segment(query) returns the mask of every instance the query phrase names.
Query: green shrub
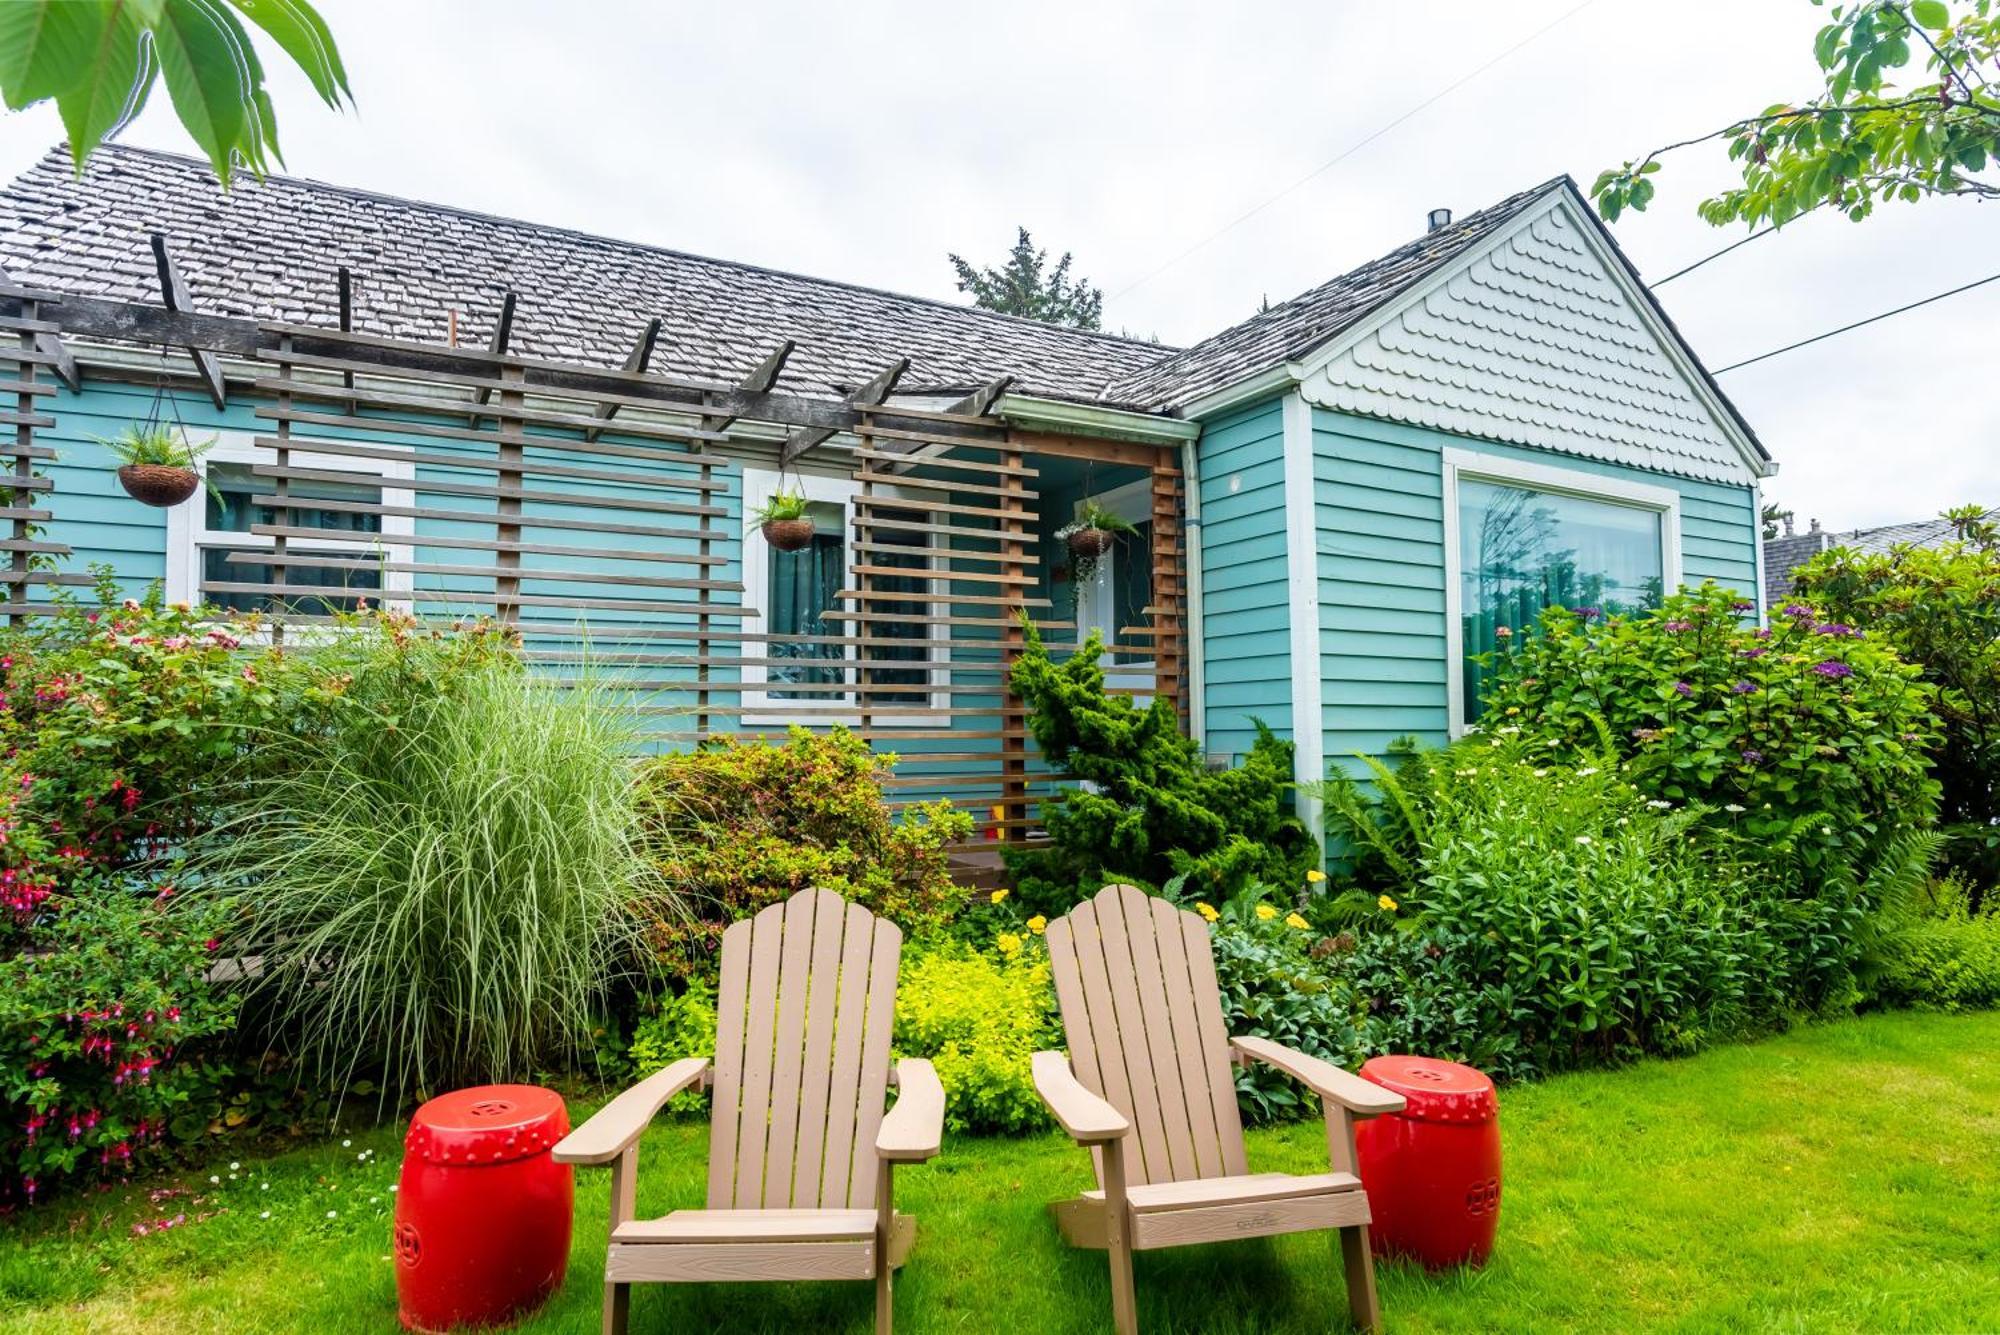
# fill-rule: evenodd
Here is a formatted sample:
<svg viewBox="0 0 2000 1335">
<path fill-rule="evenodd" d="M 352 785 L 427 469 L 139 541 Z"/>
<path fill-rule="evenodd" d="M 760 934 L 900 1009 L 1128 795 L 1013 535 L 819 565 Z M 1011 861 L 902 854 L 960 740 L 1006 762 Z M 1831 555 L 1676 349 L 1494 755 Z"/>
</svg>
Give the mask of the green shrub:
<svg viewBox="0 0 2000 1335">
<path fill-rule="evenodd" d="M 1305 917 L 1271 903 L 1272 889 L 1256 883 L 1230 899 L 1220 910 L 1198 901 L 1195 909 L 1209 920 L 1227 1031 L 1233 1036 L 1263 1037 L 1349 1069 L 1366 1058 L 1351 991 L 1314 957 L 1318 937 Z M 1295 1080 L 1258 1063 L 1236 1069 L 1239 1105 L 1252 1121 L 1265 1122 L 1296 1117 L 1317 1107 Z"/>
<path fill-rule="evenodd" d="M 1154 889 L 1185 875 L 1194 892 L 1219 898 L 1252 881 L 1295 885 L 1317 861 L 1317 848 L 1292 811 L 1293 748 L 1259 723 L 1257 739 L 1240 769 L 1210 771 L 1198 744 L 1181 732 L 1172 700 L 1158 696 L 1146 710 L 1105 691 L 1101 641 L 1095 638 L 1063 663 L 1053 661 L 1031 625 L 1024 650 L 1012 668 L 1009 687 L 1029 708 L 1029 727 L 1046 762 L 1073 779 L 1089 782 L 1094 788 L 1066 787 L 1039 806 L 1048 841 L 1031 849 L 1002 849 L 1024 906 L 1060 914 L 1107 883 L 1123 881 Z"/>
<path fill-rule="evenodd" d="M 168 913 L 168 896 L 101 884 L 77 886 L 31 924 L 25 951 L 0 961 L 0 1188 L 0 1200 L 45 1197 L 64 1183 L 128 1176 L 157 1158 L 173 1139 L 201 1135 L 209 1124 L 206 1112 L 228 1072 L 203 1057 L 205 1041 L 227 1034 L 235 1024 L 236 1000 L 207 978 L 220 918 L 214 910 Z M 201 1113 L 190 1127 L 182 1119 L 191 1106 Z"/>
<path fill-rule="evenodd" d="M 947 1125 L 957 1131 L 1015 1133 L 1042 1128 L 1049 1121 L 1031 1081 L 1030 1058 L 1035 1051 L 1063 1046 L 1047 956 L 1036 941 L 1009 934 L 997 955 L 973 950 L 958 943 L 944 943 L 928 951 L 914 950 L 905 954 L 898 982 L 895 1037 L 898 1052 L 932 1060 L 947 1096 Z"/>
<path fill-rule="evenodd" d="M 333 1091 L 378 1072 L 386 1096 L 530 1075 L 548 1060 L 589 1055 L 594 1016 L 628 961 L 635 902 L 659 912 L 665 903 L 638 848 L 638 807 L 629 754 L 637 744 L 632 724 L 598 685 L 537 677 L 456 637 L 434 639 L 406 626 L 355 650 L 351 700 L 325 736 L 266 739 L 275 763 L 195 852 L 192 882 L 207 899 L 231 899 L 242 915 L 225 939 L 235 954 L 262 959 L 251 994 L 274 1018 L 276 1039 Z"/>
<path fill-rule="evenodd" d="M 865 742 L 840 727 L 818 736 L 795 726 L 784 746 L 720 737 L 691 752 L 659 757 L 643 766 L 641 785 L 645 827 L 661 877 L 691 909 L 692 921 L 662 923 L 658 932 L 670 967 L 706 966 L 726 925 L 809 886 L 830 889 L 913 932 L 938 927 L 964 898 L 951 879 L 948 848 L 971 833 L 971 818 L 941 802 L 919 806 L 896 822 L 883 799 L 881 783 L 890 775 L 896 757 L 873 753 Z"/>
<path fill-rule="evenodd" d="M 1891 1003 L 1958 1009 L 2000 1006 L 2000 907 L 1989 894 L 1977 909 L 1966 886 L 1957 878 L 1947 878 L 1929 886 L 1914 912 L 1892 929 L 1885 944 L 1883 964 L 1875 981 L 1877 996 Z"/>
<path fill-rule="evenodd" d="M 1951 840 L 1944 857 L 1981 887 L 2000 881 L 2000 694 L 2000 537 L 1989 520 L 1954 512 L 1963 540 L 1936 548 L 1899 547 L 1882 554 L 1835 548 L 1793 573 L 1801 599 L 1823 608 L 1829 620 L 1854 623 L 1891 645 L 1938 690 L 1934 706 L 1941 721 L 1941 740 L 1932 754 L 1933 773 L 1940 783 L 1939 817 Z"/>
<path fill-rule="evenodd" d="M 1846 863 L 1864 876 L 1907 830 L 1929 827 L 1935 813 L 1938 786 L 1926 770 L 1937 723 L 1929 708 L 1934 693 L 1884 640 L 1866 637 L 1796 601 L 1774 610 L 1769 630 L 1744 626 L 1730 592 L 1710 585 L 1669 598 L 1658 611 L 1600 622 L 1583 612 L 1557 608 L 1545 612 L 1539 629 L 1500 655 L 1482 724 L 1497 734 L 1517 737 L 1551 762 L 1588 765 L 1608 747 L 1627 763 L 1625 777 L 1650 797 L 1705 808 L 1702 819 L 1739 836 L 1760 859 L 1798 859 L 1815 877 L 1835 877 L 1835 864 Z"/>
<path fill-rule="evenodd" d="M 681 992 L 664 994 L 650 1001 L 634 1028 L 628 1054 L 629 1064 L 636 1078 L 644 1078 L 683 1058 L 698 1056 L 713 1059 L 717 1036 L 716 994 L 712 985 L 700 979 L 690 980 Z M 668 1105 L 669 1111 L 682 1114 L 698 1112 L 706 1105 L 702 1094 L 693 1090 L 676 1096 Z"/>
<path fill-rule="evenodd" d="M 1404 877 L 1397 888 L 1350 891 L 1330 918 L 1347 932 L 1328 961 L 1355 989 L 1368 1017 L 1366 1046 L 1456 1056 L 1502 1076 L 1525 1076 L 1653 1052 L 1685 1052 L 1711 1038 L 1775 1023 L 1795 1011 L 1840 1009 L 1856 999 L 1853 971 L 1868 892 L 1842 866 L 1809 887 L 1778 864 L 1737 857 L 1742 844 L 1702 830 L 1698 808 L 1674 811 L 1627 782 L 1614 755 L 1572 768 L 1543 761 L 1544 750 L 1509 737 L 1480 738 L 1415 759 L 1423 795 L 1386 767 L 1375 776 L 1380 796 L 1329 800 L 1334 834 L 1355 838 L 1352 811 L 1391 806 L 1407 839 L 1386 839 L 1384 861 Z"/>
</svg>

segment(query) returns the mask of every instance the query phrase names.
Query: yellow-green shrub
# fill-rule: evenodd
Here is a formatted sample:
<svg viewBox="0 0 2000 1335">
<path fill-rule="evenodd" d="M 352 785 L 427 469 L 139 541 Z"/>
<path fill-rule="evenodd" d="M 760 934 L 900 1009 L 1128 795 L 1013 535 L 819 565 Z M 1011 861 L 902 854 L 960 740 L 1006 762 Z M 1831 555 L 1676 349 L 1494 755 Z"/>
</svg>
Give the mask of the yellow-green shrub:
<svg viewBox="0 0 2000 1335">
<path fill-rule="evenodd" d="M 905 956 L 898 985 L 895 1037 L 898 1053 L 931 1059 L 947 1096 L 947 1126 L 956 1131 L 1019 1133 L 1049 1124 L 1032 1084 L 1029 1059 L 1036 1050 L 1062 1046 L 1046 951 L 1016 942 L 1014 950 L 994 956 L 955 944 Z"/>
</svg>

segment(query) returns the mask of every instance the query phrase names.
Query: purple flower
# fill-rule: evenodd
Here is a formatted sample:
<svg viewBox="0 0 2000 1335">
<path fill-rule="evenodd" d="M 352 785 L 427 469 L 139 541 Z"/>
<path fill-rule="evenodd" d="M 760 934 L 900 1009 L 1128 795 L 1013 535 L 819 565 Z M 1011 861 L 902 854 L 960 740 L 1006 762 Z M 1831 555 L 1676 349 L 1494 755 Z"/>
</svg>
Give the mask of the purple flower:
<svg viewBox="0 0 2000 1335">
<path fill-rule="evenodd" d="M 1747 680 L 1743 680 L 1736 683 L 1732 688 L 1733 692 L 1739 695 L 1748 695 L 1756 692 L 1757 688 L 1755 684 Z"/>
<path fill-rule="evenodd" d="M 1672 620 L 1664 623 L 1663 628 L 1667 633 L 1682 633 L 1693 629 L 1693 623 L 1685 620 Z"/>
<path fill-rule="evenodd" d="M 1756 606 L 1752 600 L 1738 599 L 1732 603 L 1732 610 L 1739 613 L 1754 611 Z"/>
<path fill-rule="evenodd" d="M 1751 748 L 1747 748 L 1741 751 L 1741 756 L 1744 762 L 1751 765 L 1760 765 L 1766 759 L 1762 752 Z"/>
<path fill-rule="evenodd" d="M 1858 634 L 1854 627 L 1843 623 L 1832 622 L 1814 625 L 1814 633 L 1835 637 L 1852 637 Z"/>
<path fill-rule="evenodd" d="M 1796 618 L 1809 619 L 1815 615 L 1814 610 L 1809 606 L 1798 603 L 1788 603 L 1781 610 L 1783 615 Z"/>
<path fill-rule="evenodd" d="M 1763 628 L 1755 632 L 1753 638 L 1763 641 L 1769 641 L 1772 637 L 1772 631 L 1768 628 Z"/>
<path fill-rule="evenodd" d="M 1578 606 L 1568 609 L 1571 613 L 1584 620 L 1588 620 L 1597 617 L 1601 614 L 1601 609 L 1593 606 Z"/>
<path fill-rule="evenodd" d="M 1684 698 L 1691 697 L 1694 693 L 1694 688 L 1687 681 L 1677 681 L 1674 685 L 1674 690 Z"/>
<path fill-rule="evenodd" d="M 1838 660 L 1830 659 L 1816 664 L 1810 669 L 1816 674 L 1831 678 L 1841 678 L 1853 675 L 1853 669 L 1845 663 Z"/>
<path fill-rule="evenodd" d="M 1761 657 L 1769 651 L 1763 647 L 1752 647 L 1740 651 L 1739 656 L 1748 659 L 1755 659 Z"/>
</svg>

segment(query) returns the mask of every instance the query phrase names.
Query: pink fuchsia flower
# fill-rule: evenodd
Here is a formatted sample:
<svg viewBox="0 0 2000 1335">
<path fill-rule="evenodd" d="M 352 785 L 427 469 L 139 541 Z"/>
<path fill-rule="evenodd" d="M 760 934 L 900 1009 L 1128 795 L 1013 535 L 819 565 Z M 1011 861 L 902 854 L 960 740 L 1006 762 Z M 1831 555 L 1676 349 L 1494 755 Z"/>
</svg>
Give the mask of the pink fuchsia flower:
<svg viewBox="0 0 2000 1335">
<path fill-rule="evenodd" d="M 1814 673 L 1826 677 L 1838 679 L 1853 675 L 1853 669 L 1845 663 L 1838 660 L 1829 659 L 1816 664 L 1811 669 Z"/>
<path fill-rule="evenodd" d="M 219 628 L 209 630 L 206 637 L 211 642 L 224 648 L 233 649 L 239 647 L 241 642 L 239 638 L 228 632 Z"/>
</svg>

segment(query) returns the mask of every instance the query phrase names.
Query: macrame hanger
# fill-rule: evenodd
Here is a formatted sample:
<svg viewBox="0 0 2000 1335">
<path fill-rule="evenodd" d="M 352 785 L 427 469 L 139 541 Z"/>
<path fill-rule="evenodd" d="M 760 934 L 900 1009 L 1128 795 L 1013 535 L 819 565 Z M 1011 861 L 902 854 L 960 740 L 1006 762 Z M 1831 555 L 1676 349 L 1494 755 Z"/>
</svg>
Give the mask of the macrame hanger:
<svg viewBox="0 0 2000 1335">
<path fill-rule="evenodd" d="M 177 397 L 169 394 L 167 386 L 167 378 L 169 370 L 169 345 L 162 343 L 160 353 L 160 368 L 155 381 L 155 390 L 145 422 L 149 431 L 160 429 L 163 424 L 163 408 L 171 414 L 183 446 L 188 446 L 191 440 L 187 427 L 179 411 Z"/>
</svg>

